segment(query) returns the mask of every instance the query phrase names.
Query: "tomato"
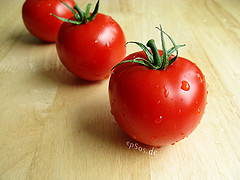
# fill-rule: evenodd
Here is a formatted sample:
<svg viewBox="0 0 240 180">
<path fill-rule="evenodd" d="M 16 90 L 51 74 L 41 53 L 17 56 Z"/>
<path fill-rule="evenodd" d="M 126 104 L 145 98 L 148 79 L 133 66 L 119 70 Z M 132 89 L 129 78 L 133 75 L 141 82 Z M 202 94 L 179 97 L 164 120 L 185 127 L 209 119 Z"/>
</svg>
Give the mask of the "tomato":
<svg viewBox="0 0 240 180">
<path fill-rule="evenodd" d="M 111 73 L 111 68 L 123 59 L 126 53 L 126 49 L 125 45 L 126 41 L 123 31 L 118 23 L 109 16 L 101 13 L 97 13 L 92 21 L 86 22 L 82 22 L 78 23 L 76 17 L 70 18 L 71 22 L 76 22 L 76 25 L 69 22 L 65 22 L 60 28 L 56 43 L 57 52 L 61 61 L 66 68 L 71 72 L 82 79 L 91 81 L 95 81 L 104 79 L 108 78 Z M 87 19 L 85 16 L 83 19 Z M 89 13 L 85 13 L 85 15 Z"/>
<path fill-rule="evenodd" d="M 22 17 L 25 25 L 28 30 L 31 34 L 44 41 L 51 42 L 55 42 L 60 27 L 63 22 L 56 18 L 49 14 L 51 14 L 52 13 L 62 17 L 69 18 L 72 16 L 72 12 L 63 4 L 60 1 L 56 0 L 26 0 L 23 6 L 22 11 Z M 73 0 L 62 0 L 70 6 L 73 7 L 75 4 Z"/>
<path fill-rule="evenodd" d="M 130 60 L 148 59 L 146 53 L 143 51 L 139 51 L 131 54 L 124 59 L 122 64 L 119 65 L 114 69 L 109 82 L 109 96 L 111 107 L 111 111 L 118 124 L 127 134 L 137 141 L 150 145 L 158 147 L 176 143 L 189 135 L 197 126 L 200 122 L 205 110 L 207 95 L 207 90 L 205 77 L 197 65 L 187 59 L 180 57 L 165 69 L 156 69 L 150 68 Z M 175 57 L 173 55 L 169 55 L 167 61 L 169 61 Z M 158 50 L 159 55 L 163 55 L 163 51 Z"/>
</svg>

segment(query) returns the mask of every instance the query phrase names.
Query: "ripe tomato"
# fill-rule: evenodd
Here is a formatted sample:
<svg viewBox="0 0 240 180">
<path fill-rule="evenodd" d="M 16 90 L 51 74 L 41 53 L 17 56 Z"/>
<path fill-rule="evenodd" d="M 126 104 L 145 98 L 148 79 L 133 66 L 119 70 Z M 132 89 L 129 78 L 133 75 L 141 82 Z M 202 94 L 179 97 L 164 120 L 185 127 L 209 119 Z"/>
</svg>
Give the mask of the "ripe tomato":
<svg viewBox="0 0 240 180">
<path fill-rule="evenodd" d="M 70 10 L 63 4 L 60 1 L 56 0 L 26 0 L 23 6 L 22 11 L 22 17 L 25 25 L 28 30 L 31 34 L 44 41 L 51 42 L 55 42 L 60 27 L 63 22 L 50 15 L 52 13 L 62 17 L 69 18 L 73 15 L 72 14 Z M 62 0 L 70 6 L 73 7 L 74 5 L 75 4 L 73 0 Z"/>
<path fill-rule="evenodd" d="M 57 52 L 61 61 L 66 68 L 71 72 L 77 76 L 85 80 L 94 81 L 100 80 L 108 78 L 111 72 L 111 68 L 123 59 L 126 53 L 126 49 L 125 44 L 126 42 L 124 34 L 119 24 L 111 18 L 112 17 L 97 12 L 98 6 L 98 2 L 94 11 L 95 17 L 88 21 L 86 19 L 91 19 L 91 15 L 89 18 L 89 12 L 86 12 L 80 20 L 75 17 L 70 18 L 71 22 L 64 22 L 59 31 L 56 43 Z M 78 10 L 77 5 L 74 9 Z M 77 24 L 72 24 L 73 21 Z M 81 20 L 87 21 L 83 22 Z"/>
<path fill-rule="evenodd" d="M 146 54 L 143 50 L 129 55 L 124 59 L 122 64 L 115 67 L 111 76 L 109 84 L 109 96 L 111 107 L 111 111 L 117 122 L 124 131 L 134 139 L 140 142 L 157 147 L 175 143 L 189 135 L 197 126 L 200 122 L 205 110 L 207 94 L 206 82 L 203 74 L 196 64 L 184 58 L 180 57 L 165 69 L 153 69 L 130 60 L 148 59 Z M 172 54 L 167 57 L 169 61 L 175 57 Z M 158 50 L 158 54 L 162 55 L 163 51 Z"/>
</svg>

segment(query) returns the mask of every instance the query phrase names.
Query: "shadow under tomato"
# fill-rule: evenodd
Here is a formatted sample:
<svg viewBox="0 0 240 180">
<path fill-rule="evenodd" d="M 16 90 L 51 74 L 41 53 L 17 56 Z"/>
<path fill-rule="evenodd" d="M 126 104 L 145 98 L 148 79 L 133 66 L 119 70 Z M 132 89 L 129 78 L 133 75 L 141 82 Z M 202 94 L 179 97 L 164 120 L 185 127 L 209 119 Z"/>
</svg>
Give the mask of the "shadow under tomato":
<svg viewBox="0 0 240 180">
<path fill-rule="evenodd" d="M 21 38 L 19 39 L 21 43 L 22 42 L 23 44 L 38 45 L 47 45 L 56 43 L 54 42 L 48 42 L 41 40 L 34 36 L 29 33 L 25 32 L 27 33 L 22 34 Z"/>
<path fill-rule="evenodd" d="M 84 80 L 78 77 L 70 72 L 62 65 L 60 61 L 57 57 L 57 54 L 56 57 L 51 59 L 36 59 L 32 61 L 37 61 L 32 63 L 36 65 L 34 65 L 34 69 L 33 74 L 44 81 L 45 79 L 53 81 L 55 83 L 71 86 L 83 86 L 96 85 L 101 84 L 101 83 L 106 81 L 107 80 L 97 81 L 90 81 Z"/>
<path fill-rule="evenodd" d="M 13 33 L 9 35 L 8 39 L 11 39 L 16 40 L 20 43 L 26 45 L 47 45 L 54 44 L 54 42 L 47 42 L 39 39 L 33 35 L 31 34 L 26 30 L 22 29 L 22 30 L 17 32 L 13 32 Z"/>
<path fill-rule="evenodd" d="M 83 133 L 83 137 L 84 136 L 90 139 L 90 141 L 88 141 L 94 143 L 93 144 L 89 146 L 93 146 L 100 147 L 98 146 L 113 147 L 118 148 L 125 147 L 126 140 L 130 138 L 122 131 L 122 130 L 115 121 L 110 112 L 110 107 L 108 103 L 108 99 L 106 95 L 102 95 L 100 98 L 101 94 L 100 94 L 98 99 L 90 100 L 89 101 L 84 107 L 84 115 L 83 113 L 79 114 L 79 124 L 78 128 L 80 133 Z"/>
<path fill-rule="evenodd" d="M 100 100 L 96 102 L 87 104 L 90 107 L 85 107 L 85 109 L 91 109 L 88 111 L 84 111 L 84 119 L 82 119 L 83 114 L 79 114 L 80 119 L 78 130 L 84 134 L 83 136 L 85 136 L 89 138 L 92 145 L 89 146 L 96 147 L 103 146 L 108 147 L 112 149 L 112 151 L 118 151 L 123 152 L 121 151 L 132 153 L 138 153 L 144 155 L 153 155 L 154 152 L 160 152 L 160 148 L 155 147 L 144 144 L 133 139 L 124 132 L 117 123 L 114 118 L 110 112 L 110 106 L 108 100 Z M 92 106 L 89 104 L 94 104 Z"/>
<path fill-rule="evenodd" d="M 68 71 L 63 66 L 62 68 L 56 69 L 54 70 L 56 71 L 50 71 L 42 72 L 42 75 L 46 76 L 54 81 L 59 83 L 62 84 L 72 86 L 85 86 L 97 84 L 101 83 L 97 81 L 96 82 L 92 81 L 88 81 L 81 79 Z"/>
<path fill-rule="evenodd" d="M 45 45 L 54 44 L 49 42 L 43 41 L 41 40 L 29 33 L 26 29 L 22 28 L 17 28 L 17 30 L 11 31 L 12 32 L 8 34 L 6 38 L 9 41 L 17 41 L 17 42 L 22 44 L 25 45 Z"/>
</svg>

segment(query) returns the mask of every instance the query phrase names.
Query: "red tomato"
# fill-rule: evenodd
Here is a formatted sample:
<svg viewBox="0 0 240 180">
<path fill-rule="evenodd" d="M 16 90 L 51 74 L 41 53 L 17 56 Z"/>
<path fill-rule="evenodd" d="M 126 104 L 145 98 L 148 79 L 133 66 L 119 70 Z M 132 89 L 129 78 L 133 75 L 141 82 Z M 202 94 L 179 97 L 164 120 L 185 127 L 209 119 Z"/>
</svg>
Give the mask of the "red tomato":
<svg viewBox="0 0 240 180">
<path fill-rule="evenodd" d="M 52 13 L 62 17 L 69 18 L 72 16 L 72 12 L 63 4 L 60 1 L 56 0 L 26 0 L 23 6 L 22 11 L 22 17 L 25 25 L 28 30 L 31 34 L 44 41 L 51 42 L 55 42 L 60 27 L 63 22 L 51 15 L 50 14 Z M 73 7 L 75 4 L 73 0 L 62 0 L 70 6 Z"/>
<path fill-rule="evenodd" d="M 105 79 L 109 76 L 111 72 L 111 68 L 124 58 L 126 51 L 125 43 L 126 43 L 125 37 L 120 25 L 109 16 L 99 13 L 98 13 L 95 18 L 91 21 L 84 24 L 76 25 L 66 22 L 60 28 L 56 43 L 57 51 L 60 59 L 67 69 L 74 74 L 79 77 L 83 79 L 91 81 L 95 81 Z M 74 16 L 71 20 L 76 20 Z"/>
<path fill-rule="evenodd" d="M 140 142 L 157 147 L 173 144 L 187 137 L 198 125 L 204 113 L 206 103 L 207 91 L 205 77 L 197 65 L 186 59 L 178 56 L 178 59 L 164 70 L 149 69 L 149 68 L 140 64 L 127 62 L 120 65 L 115 68 L 109 82 L 109 95 L 111 107 L 111 112 L 122 129 L 130 136 Z M 146 54 L 142 51 L 128 55 L 124 60 L 128 60 L 138 58 L 142 58 L 147 59 Z M 158 52 L 162 55 L 162 50 Z M 171 55 L 170 59 L 174 57 Z"/>
</svg>

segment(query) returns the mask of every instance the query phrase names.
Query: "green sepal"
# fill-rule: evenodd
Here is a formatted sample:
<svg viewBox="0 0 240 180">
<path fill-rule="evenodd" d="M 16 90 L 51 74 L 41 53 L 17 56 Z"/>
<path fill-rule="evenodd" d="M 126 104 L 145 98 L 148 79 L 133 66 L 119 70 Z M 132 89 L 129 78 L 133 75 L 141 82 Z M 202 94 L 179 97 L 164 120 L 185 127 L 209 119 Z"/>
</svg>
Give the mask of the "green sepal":
<svg viewBox="0 0 240 180">
<path fill-rule="evenodd" d="M 73 14 L 78 21 L 81 21 L 81 18 L 79 14 L 74 10 L 76 5 L 75 4 L 74 9 L 69 6 L 69 5 L 64 2 L 60 0 L 60 2 L 64 4 Z M 53 14 L 55 17 L 59 17 L 57 16 Z M 59 18 L 58 18 L 58 19 L 62 20 Z M 65 19 L 65 18 L 64 17 L 64 19 Z M 66 22 L 66 21 L 65 20 L 65 22 Z"/>
<path fill-rule="evenodd" d="M 85 16 L 83 11 L 81 10 L 77 4 L 74 6 L 74 8 L 77 12 L 77 13 L 80 17 L 80 21 L 83 21 L 84 20 L 84 16 Z M 76 17 L 75 14 L 74 16 Z"/>
<path fill-rule="evenodd" d="M 127 42 L 126 45 L 130 43 L 134 43 L 138 45 L 145 53 L 149 61 L 152 63 L 154 62 L 153 57 L 153 55 L 147 47 L 143 44 L 139 42 L 131 41 L 129 42 Z"/>
<path fill-rule="evenodd" d="M 169 63 L 167 53 L 165 42 L 163 32 L 161 25 L 160 26 L 160 31 L 161 37 L 162 47 L 163 55 L 161 56 L 162 62 L 162 67 L 160 68 L 165 69 L 168 67 Z"/>
<path fill-rule="evenodd" d="M 114 75 L 113 70 L 114 69 L 118 66 L 124 63 L 137 63 L 148 67 L 152 69 L 156 69 L 156 67 L 155 67 L 147 60 L 143 58 L 136 58 L 132 60 L 126 60 L 121 62 L 114 66 L 111 70 L 111 71 Z"/>
<path fill-rule="evenodd" d="M 62 21 L 70 23 L 77 25 L 84 24 L 89 22 L 95 19 L 96 16 L 98 12 L 99 8 L 99 4 L 100 0 L 97 1 L 95 8 L 92 14 L 90 16 L 90 10 L 91 4 L 88 4 L 86 7 L 86 12 L 83 12 L 76 3 L 73 10 L 70 6 L 63 2 L 64 1 L 58 0 L 62 3 L 71 11 L 76 19 L 77 20 L 72 20 L 60 17 L 57 16 L 51 13 L 51 15 L 55 16 L 57 18 Z"/>
<path fill-rule="evenodd" d="M 175 61 L 177 60 L 178 56 L 178 49 L 181 47 L 185 46 L 185 44 L 181 45 L 176 45 L 176 44 L 172 38 L 165 32 L 162 29 L 161 24 L 159 29 L 159 27 L 156 27 L 160 32 L 162 47 L 163 54 L 161 57 L 160 55 L 153 39 L 150 39 L 145 46 L 143 43 L 132 41 L 126 43 L 126 44 L 130 43 L 134 43 L 138 45 L 145 53 L 147 55 L 147 59 L 137 57 L 132 60 L 126 60 L 119 63 L 112 68 L 111 72 L 113 73 L 113 69 L 122 64 L 125 63 L 129 62 L 136 63 L 143 65 L 151 69 L 160 70 L 164 70 Z M 174 46 L 167 50 L 166 47 L 164 38 L 164 34 L 165 35 L 169 38 L 173 45 Z M 169 60 L 169 59 L 171 56 L 176 50 L 176 56 Z M 151 50 L 151 51 L 147 48 L 149 47 Z"/>
<path fill-rule="evenodd" d="M 167 51 L 168 57 L 170 57 L 176 50 L 177 49 L 181 48 L 179 47 L 183 47 L 186 45 L 184 44 L 182 45 L 176 45 L 176 47 L 173 47 L 168 50 Z"/>
<path fill-rule="evenodd" d="M 91 4 L 90 3 L 86 6 L 85 15 L 87 19 L 90 17 L 90 10 Z"/>
<path fill-rule="evenodd" d="M 51 14 L 52 15 L 56 17 L 57 18 L 62 21 L 71 23 L 77 25 L 81 24 L 81 22 L 68 19 L 56 16 L 57 15 Z"/>
<path fill-rule="evenodd" d="M 169 52 L 168 53 L 168 60 L 169 58 L 173 53 L 174 52 L 176 51 L 176 56 L 169 61 L 169 65 L 170 65 L 175 61 L 177 60 L 178 56 L 178 48 L 180 47 L 184 47 L 185 45 L 186 44 L 180 45 L 176 45 L 176 44 L 172 38 L 170 37 L 172 36 L 170 36 L 165 32 L 161 29 L 160 30 L 157 26 L 156 28 L 163 32 L 168 38 L 169 38 L 173 45 L 174 46 L 170 49 L 173 49 Z"/>
<path fill-rule="evenodd" d="M 92 21 L 96 16 L 98 12 L 99 8 L 99 0 L 98 1 L 93 12 L 89 18 L 88 17 L 88 21 Z"/>
</svg>

